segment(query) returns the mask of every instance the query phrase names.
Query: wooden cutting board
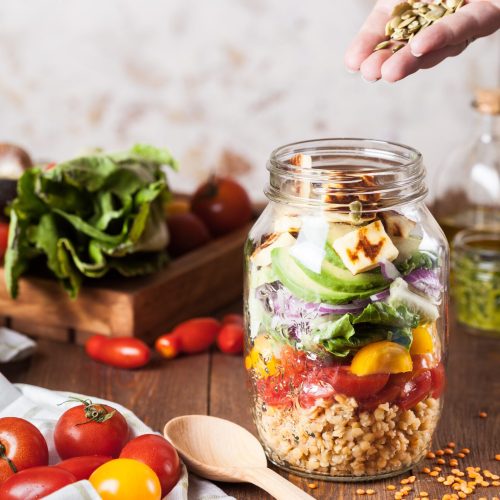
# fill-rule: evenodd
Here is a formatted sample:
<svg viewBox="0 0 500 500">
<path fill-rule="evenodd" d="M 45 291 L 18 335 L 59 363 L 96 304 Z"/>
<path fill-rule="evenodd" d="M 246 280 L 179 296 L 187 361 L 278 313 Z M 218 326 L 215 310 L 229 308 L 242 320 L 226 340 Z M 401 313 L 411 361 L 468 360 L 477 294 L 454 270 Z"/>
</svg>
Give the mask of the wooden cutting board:
<svg viewBox="0 0 500 500">
<path fill-rule="evenodd" d="M 182 320 L 204 315 L 233 302 L 242 295 L 243 272 L 243 247 L 251 224 L 241 229 L 211 242 L 206 245 L 172 261 L 168 266 L 154 275 L 137 278 L 122 278 L 87 280 L 76 300 L 71 300 L 60 284 L 52 279 L 29 277 L 21 277 L 18 298 L 12 301 L 5 287 L 4 270 L 0 267 L 0 322 L 18 331 L 37 337 L 42 337 L 81 344 L 91 335 L 97 333 L 112 336 L 135 336 L 149 341 L 166 332 Z"/>
</svg>

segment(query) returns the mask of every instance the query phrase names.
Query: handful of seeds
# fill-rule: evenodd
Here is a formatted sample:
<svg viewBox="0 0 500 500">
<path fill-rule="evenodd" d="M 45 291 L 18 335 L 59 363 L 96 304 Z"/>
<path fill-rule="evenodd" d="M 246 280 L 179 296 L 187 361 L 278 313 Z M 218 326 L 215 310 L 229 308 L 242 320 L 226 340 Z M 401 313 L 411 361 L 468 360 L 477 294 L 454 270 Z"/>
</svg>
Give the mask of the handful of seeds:
<svg viewBox="0 0 500 500">
<path fill-rule="evenodd" d="M 431 3 L 427 3 L 415 0 L 409 0 L 396 5 L 393 10 L 390 18 L 385 27 L 385 34 L 388 38 L 375 46 L 374 51 L 390 48 L 394 53 L 404 47 L 406 43 L 400 43 L 410 41 L 420 30 L 424 29 L 448 15 L 455 13 L 463 4 L 465 0 L 435 0 Z"/>
</svg>

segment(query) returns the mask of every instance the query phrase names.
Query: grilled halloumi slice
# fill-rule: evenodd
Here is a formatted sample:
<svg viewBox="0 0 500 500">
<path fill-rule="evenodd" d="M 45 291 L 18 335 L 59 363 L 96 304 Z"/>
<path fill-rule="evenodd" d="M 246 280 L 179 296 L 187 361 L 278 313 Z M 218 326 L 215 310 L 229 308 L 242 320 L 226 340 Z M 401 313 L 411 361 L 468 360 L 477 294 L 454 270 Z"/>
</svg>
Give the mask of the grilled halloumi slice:
<svg viewBox="0 0 500 500">
<path fill-rule="evenodd" d="M 381 261 L 385 260 L 392 261 L 398 256 L 398 250 L 387 234 L 381 222 L 378 220 L 372 223 L 350 232 L 339 238 L 334 241 L 333 247 L 342 260 L 347 269 L 354 275 L 377 267 Z"/>
</svg>

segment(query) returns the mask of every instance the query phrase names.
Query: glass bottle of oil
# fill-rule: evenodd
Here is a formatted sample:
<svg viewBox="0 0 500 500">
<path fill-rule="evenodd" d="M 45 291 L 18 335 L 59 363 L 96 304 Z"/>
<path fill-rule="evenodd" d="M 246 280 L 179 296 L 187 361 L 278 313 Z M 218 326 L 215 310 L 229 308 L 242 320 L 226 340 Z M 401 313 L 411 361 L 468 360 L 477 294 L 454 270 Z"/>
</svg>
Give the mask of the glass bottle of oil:
<svg viewBox="0 0 500 500">
<path fill-rule="evenodd" d="M 432 210 L 437 219 L 450 241 L 459 230 L 469 228 L 486 231 L 500 232 L 500 88 L 496 89 L 480 89 L 476 91 L 474 106 L 479 115 L 480 128 L 472 143 L 465 148 L 458 148 L 439 173 L 436 181 L 437 195 Z"/>
</svg>

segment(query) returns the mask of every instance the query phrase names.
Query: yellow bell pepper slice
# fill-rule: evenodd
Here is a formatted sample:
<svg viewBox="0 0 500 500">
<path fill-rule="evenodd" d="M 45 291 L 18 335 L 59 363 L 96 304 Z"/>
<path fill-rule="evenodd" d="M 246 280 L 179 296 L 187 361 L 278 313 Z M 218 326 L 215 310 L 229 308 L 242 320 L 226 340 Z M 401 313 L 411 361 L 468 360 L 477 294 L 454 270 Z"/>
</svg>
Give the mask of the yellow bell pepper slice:
<svg viewBox="0 0 500 500">
<path fill-rule="evenodd" d="M 368 345 L 360 349 L 353 358 L 351 365 L 351 372 L 358 376 L 362 376 L 376 374 L 392 374 L 412 371 L 413 365 L 410 354 L 402 345 L 389 341 L 380 341 Z"/>
<path fill-rule="evenodd" d="M 410 350 L 410 354 L 414 355 L 432 353 L 434 350 L 434 346 L 433 333 L 435 329 L 435 323 L 419 326 L 412 331 L 413 335 L 413 339 Z"/>
<path fill-rule="evenodd" d="M 247 370 L 253 369 L 258 378 L 263 379 L 275 375 L 278 371 L 279 362 L 274 355 L 272 343 L 266 335 L 260 335 L 254 340 L 254 345 L 245 359 L 245 366 Z"/>
</svg>

